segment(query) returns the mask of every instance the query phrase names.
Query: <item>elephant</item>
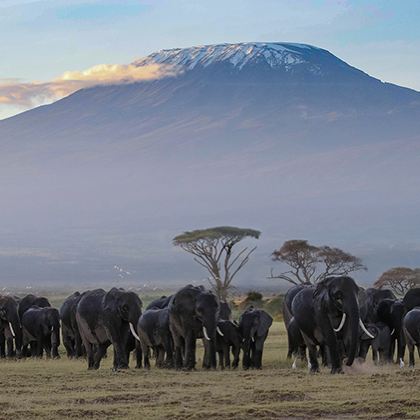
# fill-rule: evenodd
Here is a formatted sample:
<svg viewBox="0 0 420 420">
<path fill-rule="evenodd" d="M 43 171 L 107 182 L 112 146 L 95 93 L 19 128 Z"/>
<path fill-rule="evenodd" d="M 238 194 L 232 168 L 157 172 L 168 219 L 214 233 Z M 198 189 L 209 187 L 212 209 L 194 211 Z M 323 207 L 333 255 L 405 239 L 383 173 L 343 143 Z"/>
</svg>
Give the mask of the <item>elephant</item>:
<svg viewBox="0 0 420 420">
<path fill-rule="evenodd" d="M 5 295 L 0 295 L 0 357 L 12 357 L 16 354 L 19 359 L 21 357 L 22 347 L 22 329 L 18 311 L 18 305 L 16 301 L 13 297 Z M 7 354 L 6 351 L 6 342 L 7 344 Z M 13 344 L 15 344 L 15 352 L 14 348 Z"/>
<path fill-rule="evenodd" d="M 25 311 L 22 318 L 23 336 L 23 342 L 24 354 L 27 355 L 27 346 L 31 343 L 32 356 L 42 357 L 44 350 L 47 358 L 59 358 L 58 348 L 60 344 L 60 321 L 59 312 L 56 308 L 46 307 L 42 308 L 37 306 L 33 306 Z"/>
<path fill-rule="evenodd" d="M 87 292 L 82 296 L 77 306 L 76 313 L 76 319 L 80 334 L 87 354 L 88 364 L 88 369 L 99 369 L 101 360 L 110 344 L 112 344 L 114 349 L 114 360 L 113 364 L 114 370 L 128 368 L 128 359 L 130 348 L 130 331 L 135 338 L 139 340 L 135 328 L 142 312 L 142 302 L 136 293 L 113 287 L 110 291 L 106 292 L 102 289 L 98 289 Z"/>
<path fill-rule="evenodd" d="M 364 305 L 360 305 L 360 312 L 361 318 L 363 322 L 370 323 L 375 323 L 379 321 L 377 311 L 380 302 L 386 299 L 396 300 L 396 297 L 392 291 L 387 289 L 369 288 L 365 290 L 366 297 L 365 298 Z M 361 304 L 361 300 L 359 296 L 359 301 Z M 366 314 L 363 312 L 366 311 Z"/>
<path fill-rule="evenodd" d="M 220 319 L 217 324 L 216 351 L 219 357 L 219 365 L 221 369 L 230 368 L 231 364 L 230 359 L 230 353 L 232 350 L 233 360 L 232 366 L 235 370 L 238 367 L 242 340 L 239 330 L 239 325 L 236 323 L 229 320 L 224 320 Z"/>
<path fill-rule="evenodd" d="M 242 365 L 244 369 L 254 368 L 257 369 L 262 369 L 262 360 L 264 344 L 273 321 L 272 317 L 268 313 L 263 310 L 251 307 L 241 314 L 239 321 L 239 331 L 243 340 L 242 344 L 243 354 Z"/>
<path fill-rule="evenodd" d="M 413 368 L 415 364 L 414 353 L 414 349 L 416 346 L 420 358 L 420 327 L 419 329 L 420 321 L 420 307 L 415 307 L 405 314 L 403 321 L 403 329 L 405 336 L 406 343 L 408 348 L 409 356 L 409 366 Z"/>
<path fill-rule="evenodd" d="M 172 297 L 172 295 L 168 296 L 163 296 L 160 298 L 156 299 L 149 304 L 146 308 L 146 310 L 153 309 L 162 309 L 168 307 L 170 301 Z"/>
<path fill-rule="evenodd" d="M 32 294 L 28 294 L 20 300 L 19 305 L 19 315 L 20 319 L 22 319 L 24 312 L 33 306 L 41 307 L 51 307 L 51 305 L 47 298 L 43 297 L 39 297 Z"/>
<path fill-rule="evenodd" d="M 345 276 L 331 276 L 322 280 L 315 286 L 304 288 L 295 296 L 292 302 L 292 313 L 303 336 L 309 351 L 310 372 L 314 373 L 319 371 L 319 366 L 317 358 L 317 346 L 324 346 L 331 364 L 331 373 L 342 373 L 342 349 L 346 353 L 348 366 L 352 366 L 359 344 L 359 326 L 370 338 L 375 337 L 367 330 L 360 317 L 358 298 L 359 288 L 351 277 Z"/>
<path fill-rule="evenodd" d="M 196 338 L 204 338 L 206 355 L 205 357 L 206 363 L 204 367 L 212 368 L 216 369 L 216 356 L 215 351 L 216 331 L 219 312 L 219 303 L 217 298 L 211 291 L 207 291 L 203 286 L 197 286 L 187 285 L 174 294 L 169 305 L 169 319 L 170 329 L 174 343 L 175 368 L 179 369 L 182 368 L 189 370 L 195 369 L 196 359 Z"/>
<path fill-rule="evenodd" d="M 405 338 L 402 326 L 403 319 L 406 312 L 405 306 L 402 300 L 384 299 L 378 304 L 376 313 L 378 320 L 388 325 L 391 332 L 390 353 L 391 360 L 393 359 L 395 344 L 397 344 L 397 360 L 401 368 L 404 366 Z"/>
<path fill-rule="evenodd" d="M 76 309 L 80 300 L 83 295 L 77 291 L 68 297 L 67 297 L 60 308 L 60 317 L 62 324 L 62 332 L 63 342 L 68 358 L 78 358 L 83 357 L 85 353 L 76 319 Z"/>
<path fill-rule="evenodd" d="M 367 329 L 375 338 L 368 337 L 363 331 L 361 336 L 359 357 L 365 360 L 370 347 L 372 347 L 372 359 L 375 364 L 383 364 L 392 362 L 391 347 L 391 330 L 388 325 L 382 322 L 378 322 L 374 324 L 366 324 Z"/>
<path fill-rule="evenodd" d="M 408 290 L 406 294 L 403 299 L 403 302 L 406 312 L 408 312 L 415 308 L 415 307 L 420 306 L 420 288 L 413 288 L 409 290 Z"/>
<path fill-rule="evenodd" d="M 156 355 L 156 367 L 173 367 L 173 343 L 169 325 L 169 309 L 166 307 L 162 309 L 149 309 L 144 312 L 140 318 L 137 325 L 137 331 L 140 341 L 141 349 L 143 354 L 144 366 L 146 369 L 150 368 L 150 348 L 153 348 Z"/>
<path fill-rule="evenodd" d="M 289 289 L 286 294 L 284 298 L 282 311 L 283 315 L 283 319 L 287 333 L 288 339 L 288 350 L 287 357 L 289 360 L 292 356 L 296 357 L 292 366 L 295 369 L 297 357 L 299 357 L 303 360 L 306 359 L 306 346 L 302 335 L 299 328 L 296 323 L 292 314 L 292 307 L 291 309 L 292 302 L 297 293 L 304 289 L 308 285 L 296 285 Z"/>
</svg>

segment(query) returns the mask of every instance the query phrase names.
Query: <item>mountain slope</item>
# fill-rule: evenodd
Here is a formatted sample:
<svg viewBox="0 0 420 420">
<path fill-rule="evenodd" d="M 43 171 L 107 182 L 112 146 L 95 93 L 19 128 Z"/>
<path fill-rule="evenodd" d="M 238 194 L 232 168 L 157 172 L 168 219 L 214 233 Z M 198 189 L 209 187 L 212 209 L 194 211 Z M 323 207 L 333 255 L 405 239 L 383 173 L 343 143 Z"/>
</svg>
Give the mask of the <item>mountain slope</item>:
<svg viewBox="0 0 420 420">
<path fill-rule="evenodd" d="M 114 278 L 113 264 L 123 260 L 140 280 L 190 279 L 203 274 L 191 268 L 188 258 L 173 251 L 170 240 L 177 232 L 192 228 L 223 224 L 243 225 L 262 229 L 259 252 L 243 280 L 263 279 L 269 270 L 269 252 L 281 242 L 292 237 L 303 237 L 319 243 L 330 243 L 367 256 L 375 270 L 367 279 L 383 268 L 381 253 L 388 255 L 390 245 L 408 254 L 419 245 L 419 202 L 417 187 L 420 177 L 420 93 L 382 82 L 352 67 L 325 50 L 307 45 L 279 43 L 245 43 L 165 50 L 136 61 L 136 66 L 154 63 L 172 65 L 179 70 L 177 76 L 153 81 L 85 89 L 51 105 L 41 107 L 0 122 L 0 191 L 6 203 L 0 225 L 0 261 L 13 268 L 16 257 L 27 270 L 5 269 L 4 281 L 81 279 L 110 280 Z"/>
</svg>

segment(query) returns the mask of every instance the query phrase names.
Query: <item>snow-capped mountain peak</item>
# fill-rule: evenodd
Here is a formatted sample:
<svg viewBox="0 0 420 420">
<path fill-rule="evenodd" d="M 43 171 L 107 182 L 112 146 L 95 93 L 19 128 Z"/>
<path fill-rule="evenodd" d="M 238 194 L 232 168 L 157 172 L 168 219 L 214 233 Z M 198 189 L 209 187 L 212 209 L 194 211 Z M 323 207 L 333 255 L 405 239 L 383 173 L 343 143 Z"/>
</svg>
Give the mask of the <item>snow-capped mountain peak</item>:
<svg viewBox="0 0 420 420">
<path fill-rule="evenodd" d="M 236 68 L 240 70 L 248 64 L 255 64 L 264 62 L 273 68 L 282 67 L 287 70 L 296 65 L 308 62 L 307 55 L 318 51 L 325 51 L 310 45 L 291 43 L 282 43 L 274 42 L 270 43 L 256 42 L 251 43 L 223 44 L 198 46 L 187 48 L 166 49 L 153 53 L 146 57 L 138 60 L 133 64 L 140 66 L 151 64 L 167 64 L 181 67 L 186 70 L 191 70 L 197 67 L 205 67 L 220 62 L 228 62 Z"/>
</svg>

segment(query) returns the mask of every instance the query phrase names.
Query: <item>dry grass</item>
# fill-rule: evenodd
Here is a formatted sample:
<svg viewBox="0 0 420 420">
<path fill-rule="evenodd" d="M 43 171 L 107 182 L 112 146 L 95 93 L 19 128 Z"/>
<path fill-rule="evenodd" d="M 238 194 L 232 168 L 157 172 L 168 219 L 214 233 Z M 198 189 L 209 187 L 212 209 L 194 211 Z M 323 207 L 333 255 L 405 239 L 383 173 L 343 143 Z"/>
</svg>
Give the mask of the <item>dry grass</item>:
<svg viewBox="0 0 420 420">
<path fill-rule="evenodd" d="M 200 369 L 194 372 L 181 372 L 153 369 L 149 371 L 131 369 L 115 373 L 110 370 L 111 357 L 106 360 L 99 371 L 87 371 L 84 361 L 69 361 L 64 358 L 57 361 L 0 361 L 0 418 L 39 418 L 48 419 L 71 418 L 98 418 L 102 419 L 137 418 L 154 419 L 161 418 L 182 419 L 186 418 L 197 419 L 205 417 L 225 419 L 272 418 L 308 418 L 312 417 L 333 418 L 420 418 L 420 373 L 407 369 L 400 371 L 397 367 L 377 368 L 368 363 L 351 369 L 344 375 L 330 375 L 327 370 L 317 375 L 309 375 L 304 367 L 293 371 L 290 367 L 290 362 L 285 360 L 286 342 L 282 324 L 276 322 L 271 331 L 264 357 L 264 369 L 260 371 L 223 371 L 207 372 Z"/>
</svg>

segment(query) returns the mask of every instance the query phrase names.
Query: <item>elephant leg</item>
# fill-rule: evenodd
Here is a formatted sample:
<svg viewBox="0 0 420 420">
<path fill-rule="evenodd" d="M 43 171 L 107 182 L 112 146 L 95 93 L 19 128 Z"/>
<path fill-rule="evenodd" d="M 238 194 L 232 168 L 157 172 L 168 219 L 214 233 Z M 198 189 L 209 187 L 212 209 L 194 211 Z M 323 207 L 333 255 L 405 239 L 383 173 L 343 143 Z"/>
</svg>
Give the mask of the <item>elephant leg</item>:
<svg viewBox="0 0 420 420">
<path fill-rule="evenodd" d="M 143 357 L 143 364 L 145 369 L 150 369 L 150 347 L 148 346 L 144 346 L 142 347 Z"/>
<path fill-rule="evenodd" d="M 224 357 L 224 351 L 222 350 L 218 350 L 220 351 L 217 351 L 218 356 L 219 366 L 221 370 L 224 370 L 225 366 Z"/>
<path fill-rule="evenodd" d="M 379 364 L 378 363 L 378 353 L 376 349 L 377 348 L 372 346 L 372 360 L 375 365 Z"/>
<path fill-rule="evenodd" d="M 85 354 L 86 353 L 83 345 L 81 337 L 78 331 L 76 331 L 74 340 L 75 342 L 75 357 L 78 358 L 83 357 Z"/>
<path fill-rule="evenodd" d="M 70 359 L 72 359 L 75 355 L 74 349 L 70 338 L 67 336 L 65 337 L 63 337 L 63 344 L 65 348 L 67 357 Z"/>
<path fill-rule="evenodd" d="M 233 369 L 235 369 L 237 368 L 239 364 L 240 352 L 240 346 L 239 344 L 237 345 L 233 345 L 232 348 L 233 357 L 233 361 L 232 365 Z"/>
<path fill-rule="evenodd" d="M 46 335 L 48 336 L 42 337 L 42 346 L 46 354 L 46 358 L 49 359 L 51 358 L 51 335 Z"/>
<path fill-rule="evenodd" d="M 409 354 L 409 367 L 414 367 L 415 363 L 414 354 L 414 345 L 412 343 L 408 343 L 407 345 Z"/>
<path fill-rule="evenodd" d="M 405 352 L 405 342 L 403 336 L 402 338 L 400 333 L 400 337 L 397 340 L 397 345 L 398 363 L 399 363 L 404 360 Z"/>
<path fill-rule="evenodd" d="M 175 338 L 174 336 L 174 340 L 175 360 L 175 368 L 177 369 L 181 369 L 183 366 L 183 350 L 181 340 L 181 338 L 179 337 Z"/>
<path fill-rule="evenodd" d="M 391 361 L 393 362 L 394 358 L 396 344 L 396 340 L 392 339 L 391 342 L 389 352 L 389 356 Z M 397 348 L 397 362 L 398 360 L 398 350 Z"/>
<path fill-rule="evenodd" d="M 311 373 L 315 373 L 319 372 L 319 365 L 317 356 L 318 354 L 317 346 L 313 343 L 309 343 L 307 344 L 309 356 L 309 364 L 308 362 L 309 368 Z"/>
<path fill-rule="evenodd" d="M 165 367 L 170 368 L 174 367 L 173 366 L 173 347 L 172 343 L 171 338 L 168 334 L 164 339 L 164 347 L 166 356 L 165 361 Z"/>
<path fill-rule="evenodd" d="M 266 337 L 265 335 L 264 337 L 260 337 L 256 339 L 255 345 L 254 360 L 254 366 L 257 370 L 262 368 L 262 359 L 264 344 Z"/>
<path fill-rule="evenodd" d="M 157 361 L 156 363 L 159 368 L 163 368 L 164 367 L 165 355 L 165 350 L 163 345 L 159 345 L 158 350 Z"/>
<path fill-rule="evenodd" d="M 226 343 L 223 347 L 224 359 L 224 363 L 226 368 L 230 368 L 231 367 L 230 354 L 230 346 L 227 344 Z"/>
<path fill-rule="evenodd" d="M 205 369 L 209 369 L 210 367 L 209 347 L 209 342 L 208 344 L 207 340 L 203 339 L 202 342 L 203 342 L 204 352 L 202 364 L 202 367 Z"/>
<path fill-rule="evenodd" d="M 1 358 L 5 358 L 6 356 L 6 352 L 5 337 L 3 332 L 0 332 L 0 356 Z"/>
<path fill-rule="evenodd" d="M 245 371 L 251 367 L 251 360 L 250 354 L 251 350 L 250 339 L 249 341 L 248 339 L 243 348 L 243 351 L 242 366 Z"/>
<path fill-rule="evenodd" d="M 41 358 L 43 357 L 43 344 L 41 336 L 36 342 L 36 349 L 35 351 L 36 357 Z"/>
<path fill-rule="evenodd" d="M 94 352 L 93 359 L 93 369 L 97 370 L 100 366 L 100 363 L 103 357 L 106 352 L 108 345 L 106 344 L 101 343 L 96 346 L 96 351 Z"/>
<path fill-rule="evenodd" d="M 195 337 L 192 333 L 188 333 L 186 338 L 185 339 L 185 356 L 184 367 L 188 370 L 193 370 L 195 367 L 195 361 L 196 341 Z"/>
<path fill-rule="evenodd" d="M 138 340 L 136 340 L 135 347 L 135 354 L 136 364 L 135 368 L 139 370 L 142 366 L 142 360 L 143 354 L 141 344 Z"/>
<path fill-rule="evenodd" d="M 91 343 L 83 336 L 82 341 L 83 339 L 83 344 L 86 351 L 86 353 L 88 364 L 88 368 L 89 370 L 94 369 L 94 351 L 93 344 Z"/>
<path fill-rule="evenodd" d="M 13 341 L 13 337 L 8 337 L 6 341 L 7 347 L 7 356 L 8 358 L 12 358 L 13 357 L 14 349 Z"/>
</svg>

